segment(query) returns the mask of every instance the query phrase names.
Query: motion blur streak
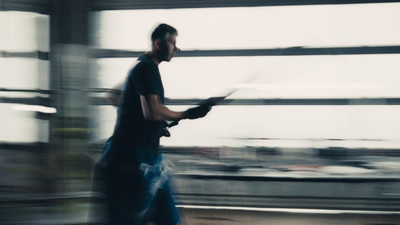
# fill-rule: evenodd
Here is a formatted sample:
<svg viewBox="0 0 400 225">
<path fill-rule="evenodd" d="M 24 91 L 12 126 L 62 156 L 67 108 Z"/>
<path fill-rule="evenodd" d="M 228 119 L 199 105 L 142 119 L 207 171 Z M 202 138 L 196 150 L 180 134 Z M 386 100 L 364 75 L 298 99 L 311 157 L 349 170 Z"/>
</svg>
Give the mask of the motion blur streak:
<svg viewBox="0 0 400 225">
<path fill-rule="evenodd" d="M 215 1 L 150 0 L 146 1 L 12 0 L 0 0 L 0 225 L 23 224 L 57 225 L 78 224 L 107 224 L 102 181 L 92 179 L 106 138 L 110 136 L 115 125 L 116 109 L 105 100 L 106 92 L 124 79 L 136 58 L 149 48 L 149 32 L 160 22 L 173 25 L 179 32 L 177 46 L 182 49 L 170 63 L 160 65 L 168 107 L 174 110 L 184 110 L 233 87 L 236 91 L 222 101 L 201 121 L 181 121 L 178 126 L 170 128 L 171 137 L 161 139 L 163 158 L 171 162 L 169 181 L 187 224 L 319 225 L 332 224 L 357 225 L 399 224 L 400 218 L 400 80 L 400 3 L 396 1 L 337 1 L 333 0 L 311 1 L 283 1 L 237 0 Z M 150 172 L 155 169 L 144 165 L 142 169 Z M 255 74 L 257 78 L 249 80 Z"/>
</svg>

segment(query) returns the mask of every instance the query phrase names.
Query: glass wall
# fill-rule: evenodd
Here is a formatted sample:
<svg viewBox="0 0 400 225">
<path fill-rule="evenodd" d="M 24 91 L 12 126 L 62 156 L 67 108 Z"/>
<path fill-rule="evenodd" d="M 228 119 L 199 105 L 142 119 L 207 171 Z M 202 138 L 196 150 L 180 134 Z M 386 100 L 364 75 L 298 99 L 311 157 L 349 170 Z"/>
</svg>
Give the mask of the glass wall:
<svg viewBox="0 0 400 225">
<path fill-rule="evenodd" d="M 158 23 L 167 23 L 177 27 L 179 34 L 176 46 L 193 55 L 176 57 L 170 63 L 161 63 L 160 68 L 167 98 L 174 100 L 186 99 L 196 104 L 196 100 L 235 91 L 228 99 L 230 103 L 214 107 L 208 116 L 200 121 L 182 121 L 180 125 L 171 129 L 172 137 L 161 139 L 164 146 L 259 146 L 278 147 L 299 146 L 309 148 L 323 146 L 397 148 L 400 142 L 396 136 L 398 128 L 395 116 L 400 106 L 384 104 L 387 98 L 400 98 L 399 79 L 399 54 L 342 54 L 341 49 L 347 47 L 359 48 L 400 45 L 400 3 L 395 3 L 381 4 L 329 5 L 295 6 L 251 7 L 141 10 L 125 10 L 93 12 L 91 16 L 92 29 L 92 48 L 117 51 L 115 58 L 95 58 L 91 61 L 93 88 L 110 88 L 124 79 L 136 57 L 118 56 L 118 50 L 140 52 L 150 49 L 150 33 Z M 116 110 L 110 106 L 93 106 L 98 113 L 94 124 L 97 128 L 92 140 L 104 139 L 111 134 L 115 121 Z M 331 51 L 333 54 L 287 55 L 283 52 L 276 55 L 235 55 L 235 50 L 296 49 L 319 49 Z M 303 105 L 297 102 L 275 106 L 273 100 L 297 100 L 312 99 L 320 102 Z M 202 52 L 232 50 L 232 56 L 198 55 Z M 348 99 L 348 104 L 336 105 L 331 99 Z M 357 105 L 359 99 L 375 99 L 369 104 Z M 183 110 L 191 106 L 171 104 L 170 108 Z"/>
</svg>

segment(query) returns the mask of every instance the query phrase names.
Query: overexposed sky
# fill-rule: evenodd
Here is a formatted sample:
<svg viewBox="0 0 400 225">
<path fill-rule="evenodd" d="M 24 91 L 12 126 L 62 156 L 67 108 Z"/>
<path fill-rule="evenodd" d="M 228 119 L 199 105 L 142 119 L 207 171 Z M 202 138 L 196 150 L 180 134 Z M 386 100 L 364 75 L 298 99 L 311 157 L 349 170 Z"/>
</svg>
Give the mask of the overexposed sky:
<svg viewBox="0 0 400 225">
<path fill-rule="evenodd" d="M 117 49 L 145 50 L 150 47 L 150 34 L 158 23 L 167 23 L 177 28 L 179 33 L 178 45 L 182 50 L 193 49 L 245 49 L 302 46 L 361 46 L 400 45 L 400 3 L 385 3 L 383 4 L 368 4 L 297 6 L 210 8 L 181 9 L 143 10 L 125 10 L 96 12 L 92 14 L 93 43 L 94 47 Z"/>
</svg>

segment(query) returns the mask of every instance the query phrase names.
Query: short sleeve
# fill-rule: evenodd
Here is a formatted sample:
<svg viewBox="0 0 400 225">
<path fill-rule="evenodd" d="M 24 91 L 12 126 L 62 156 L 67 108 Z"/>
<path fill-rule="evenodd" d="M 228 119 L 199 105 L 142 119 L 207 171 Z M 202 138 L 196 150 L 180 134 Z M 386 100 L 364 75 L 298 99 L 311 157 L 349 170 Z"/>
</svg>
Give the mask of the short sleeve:
<svg viewBox="0 0 400 225">
<path fill-rule="evenodd" d="M 133 82 L 138 95 L 143 95 L 154 94 L 161 95 L 160 80 L 160 76 L 158 70 L 155 69 L 154 66 L 149 63 L 142 63 L 137 65 L 135 69 L 133 71 Z"/>
</svg>

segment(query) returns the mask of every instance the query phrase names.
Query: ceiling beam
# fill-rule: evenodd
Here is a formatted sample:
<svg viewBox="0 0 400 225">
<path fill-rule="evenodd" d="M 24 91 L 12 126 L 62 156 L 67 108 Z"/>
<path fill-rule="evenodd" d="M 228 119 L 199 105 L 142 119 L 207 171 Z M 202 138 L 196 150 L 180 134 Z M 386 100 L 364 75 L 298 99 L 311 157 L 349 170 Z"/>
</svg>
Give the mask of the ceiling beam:
<svg viewBox="0 0 400 225">
<path fill-rule="evenodd" d="M 184 8 L 198 8 L 221 7 L 244 7 L 267 6 L 284 6 L 307 5 L 350 4 L 388 3 L 399 2 L 399 0 L 278 0 L 207 0 L 141 0 L 85 0 L 87 5 L 92 11 L 111 10 L 149 9 L 161 9 Z M 49 0 L 0 0 L 0 11 L 20 11 L 35 12 L 45 14 L 49 14 L 51 13 L 53 1 Z"/>
<path fill-rule="evenodd" d="M 31 12 L 35 12 L 43 14 L 49 14 L 51 11 L 51 5 L 52 1 L 48 0 L 0 0 L 0 11 L 20 11 Z"/>
<path fill-rule="evenodd" d="M 324 47 L 318 48 L 296 47 L 285 48 L 263 49 L 245 49 L 223 50 L 185 50 L 177 53 L 176 57 L 216 57 L 239 56 L 283 56 L 306 55 L 354 55 L 377 54 L 400 54 L 400 46 L 360 46 L 358 47 Z M 93 58 L 124 58 L 137 57 L 143 54 L 143 51 L 116 50 L 108 49 L 92 49 L 89 55 Z"/>
<path fill-rule="evenodd" d="M 92 10 L 98 11 L 101 10 L 116 10 L 139 9 L 160 9 L 183 8 L 196 8 L 219 7 L 244 7 L 267 6 L 278 6 L 301 5 L 313 5 L 336 4 L 353 4 L 376 3 L 398 2 L 400 1 L 384 0 L 278 0 L 280 1 L 274 0 L 167 0 L 169 1 L 161 0 L 116 0 L 112 1 L 106 0 L 94 0 L 92 3 Z"/>
</svg>

